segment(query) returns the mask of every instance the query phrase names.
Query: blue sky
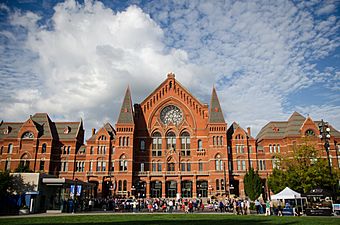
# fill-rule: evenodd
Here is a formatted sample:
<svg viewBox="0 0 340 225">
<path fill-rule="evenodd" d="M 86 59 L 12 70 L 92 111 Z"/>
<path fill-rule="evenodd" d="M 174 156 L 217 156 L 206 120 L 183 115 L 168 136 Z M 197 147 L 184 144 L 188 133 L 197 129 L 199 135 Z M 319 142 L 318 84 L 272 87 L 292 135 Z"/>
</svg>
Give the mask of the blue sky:
<svg viewBox="0 0 340 225">
<path fill-rule="evenodd" d="M 47 112 L 53 120 L 78 120 L 83 117 L 88 134 L 92 127 L 100 128 L 106 121 L 115 124 L 125 89 L 130 85 L 134 102 L 139 103 L 162 82 L 170 71 L 175 73 L 177 79 L 202 101 L 208 103 L 213 85 L 217 88 L 218 94 L 228 125 L 235 121 L 244 127 L 252 126 L 254 136 L 267 122 L 274 120 L 286 120 L 293 111 L 297 111 L 305 116 L 310 115 L 314 120 L 324 119 L 340 130 L 340 1 L 140 1 L 89 1 L 5 0 L 0 3 L 0 119 L 7 121 L 22 121 L 35 112 Z"/>
</svg>

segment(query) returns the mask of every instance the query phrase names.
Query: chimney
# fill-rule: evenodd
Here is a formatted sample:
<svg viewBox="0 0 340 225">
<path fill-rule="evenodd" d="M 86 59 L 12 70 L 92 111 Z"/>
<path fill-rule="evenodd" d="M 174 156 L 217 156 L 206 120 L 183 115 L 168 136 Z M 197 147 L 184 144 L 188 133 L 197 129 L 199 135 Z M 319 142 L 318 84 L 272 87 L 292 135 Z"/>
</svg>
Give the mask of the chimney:
<svg viewBox="0 0 340 225">
<path fill-rule="evenodd" d="M 249 127 L 247 127 L 247 131 L 249 138 L 251 135 L 251 128 Z"/>
<path fill-rule="evenodd" d="M 92 136 L 95 134 L 96 130 L 95 128 L 92 128 Z"/>
</svg>

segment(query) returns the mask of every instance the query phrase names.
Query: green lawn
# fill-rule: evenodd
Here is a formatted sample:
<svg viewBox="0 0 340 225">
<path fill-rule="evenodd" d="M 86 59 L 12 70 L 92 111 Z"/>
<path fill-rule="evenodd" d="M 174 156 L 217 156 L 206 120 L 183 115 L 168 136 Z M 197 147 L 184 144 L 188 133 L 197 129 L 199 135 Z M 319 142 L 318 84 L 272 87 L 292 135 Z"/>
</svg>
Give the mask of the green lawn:
<svg viewBox="0 0 340 225">
<path fill-rule="evenodd" d="M 8 218 L 0 218 L 0 224 L 8 225 L 15 224 L 45 224 L 49 225 L 60 224 L 91 224 L 106 225 L 110 224 L 123 225 L 135 225 L 139 224 L 146 225 L 148 224 L 153 225 L 164 224 L 162 225 L 178 224 L 185 225 L 183 224 L 196 225 L 230 225 L 234 224 L 241 225 L 261 224 L 265 225 L 272 224 L 279 224 L 296 225 L 301 224 L 314 225 L 323 225 L 340 224 L 340 218 L 330 217 L 279 217 L 273 216 L 269 217 L 261 216 L 239 216 L 223 214 L 119 214 L 121 215 L 108 214 L 102 215 L 94 214 L 92 215 L 80 215 L 58 216 L 32 217 Z"/>
</svg>

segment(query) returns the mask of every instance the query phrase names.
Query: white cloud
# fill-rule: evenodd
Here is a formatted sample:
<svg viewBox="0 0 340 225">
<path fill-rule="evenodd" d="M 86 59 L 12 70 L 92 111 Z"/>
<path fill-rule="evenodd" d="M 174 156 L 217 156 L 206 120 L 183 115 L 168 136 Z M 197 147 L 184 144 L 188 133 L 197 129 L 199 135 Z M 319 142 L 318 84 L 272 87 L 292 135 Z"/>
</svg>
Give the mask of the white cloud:
<svg viewBox="0 0 340 225">
<path fill-rule="evenodd" d="M 245 1 L 230 1 L 196 2 L 187 7 L 190 1 L 184 1 L 179 5 L 167 4 L 171 13 L 165 14 L 159 11 L 158 7 L 152 4 L 148 5 L 147 10 L 158 23 L 163 24 L 167 21 L 168 26 L 164 26 L 164 32 L 172 41 L 167 42 L 188 51 L 190 61 L 204 66 L 210 71 L 208 85 L 213 81 L 217 81 L 220 95 L 220 99 L 229 123 L 236 120 L 243 126 L 252 126 L 256 133 L 268 120 L 286 120 L 295 108 L 289 105 L 289 96 L 296 91 L 309 87 L 316 82 L 323 73 L 317 70 L 315 66 L 315 60 L 319 60 L 331 54 L 333 50 L 340 46 L 336 33 L 339 32 L 339 19 L 332 15 L 322 21 L 314 17 L 311 12 L 288 1 L 281 2 Z M 328 83 L 334 83 L 339 82 L 334 75 L 328 76 Z M 340 110 L 336 106 L 335 111 L 340 114 Z M 326 84 L 318 83 L 325 88 Z M 333 121 L 339 126 L 339 121 Z M 171 16 L 172 12 L 175 12 L 175 16 Z"/>
<path fill-rule="evenodd" d="M 38 84 L 34 86 L 30 85 L 26 86 L 24 80 L 15 77 L 10 87 L 17 90 L 12 94 L 10 101 L 1 108 L 1 114 L 5 115 L 5 119 L 18 118 L 22 119 L 35 112 L 47 112 L 59 119 L 79 119 L 83 114 L 87 130 L 92 126 L 99 126 L 109 118 L 109 122 L 114 124 L 121 104 L 122 99 L 128 84 L 131 86 L 133 96 L 136 101 L 140 101 L 150 92 L 165 79 L 167 71 L 174 71 L 179 74 L 180 80 L 188 84 L 196 67 L 188 63 L 186 52 L 178 49 L 166 50 L 162 41 L 164 34 L 158 25 L 138 7 L 130 6 L 124 11 L 115 13 L 98 2 L 87 1 L 82 5 L 71 0 L 54 7 L 55 12 L 51 20 L 52 28 L 37 25 L 40 17 L 32 12 L 15 12 L 11 18 L 12 24 L 27 29 L 27 34 L 21 47 L 28 49 L 35 58 L 30 65 L 35 68 L 34 72 Z M 10 76 L 5 77 L 7 82 L 11 80 Z M 22 64 L 28 63 L 26 59 Z"/>
</svg>

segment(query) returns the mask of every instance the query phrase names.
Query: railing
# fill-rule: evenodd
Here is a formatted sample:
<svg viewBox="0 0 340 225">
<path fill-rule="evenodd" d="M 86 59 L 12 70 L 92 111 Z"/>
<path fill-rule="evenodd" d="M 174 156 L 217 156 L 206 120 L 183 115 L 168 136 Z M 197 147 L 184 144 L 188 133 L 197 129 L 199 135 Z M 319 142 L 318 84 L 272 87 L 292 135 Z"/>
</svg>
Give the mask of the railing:
<svg viewBox="0 0 340 225">
<path fill-rule="evenodd" d="M 203 149 L 197 149 L 196 152 L 197 156 L 205 156 L 206 154 L 206 149 L 202 148 Z"/>
</svg>

